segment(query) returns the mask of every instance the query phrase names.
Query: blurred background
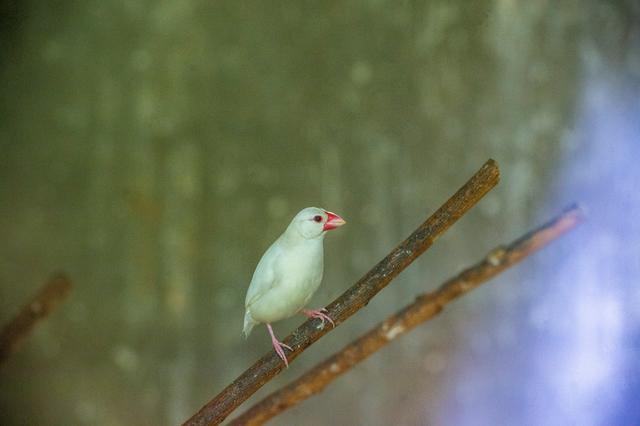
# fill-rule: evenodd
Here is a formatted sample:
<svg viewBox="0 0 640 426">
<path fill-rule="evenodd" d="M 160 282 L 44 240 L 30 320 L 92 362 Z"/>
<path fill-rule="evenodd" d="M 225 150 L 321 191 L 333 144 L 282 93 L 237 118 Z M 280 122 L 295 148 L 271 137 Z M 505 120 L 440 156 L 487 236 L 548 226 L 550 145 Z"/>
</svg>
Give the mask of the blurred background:
<svg viewBox="0 0 640 426">
<path fill-rule="evenodd" d="M 311 306 L 323 307 L 351 285 L 451 195 L 491 156 L 502 169 L 502 183 L 362 311 L 317 343 L 237 411 L 298 376 L 380 320 L 477 260 L 497 245 L 511 241 L 576 201 L 587 207 L 588 221 L 569 235 L 446 309 L 441 315 L 376 354 L 316 396 L 272 421 L 273 425 L 497 425 L 640 425 L 640 191 L 640 7 L 636 1 L 428 1 L 264 2 L 176 0 L 146 1 L 1 1 L 0 12 L 0 324 L 6 323 L 55 270 L 65 270 L 75 284 L 71 295 L 0 370 L 0 422 L 4 425 L 173 425 L 181 423 L 271 347 L 264 325 L 245 340 L 241 336 L 245 292 L 258 259 L 299 209 L 313 204 L 340 213 L 349 224 L 325 239 L 325 279 Z M 274 325 L 282 338 L 304 320 L 301 316 Z"/>
</svg>

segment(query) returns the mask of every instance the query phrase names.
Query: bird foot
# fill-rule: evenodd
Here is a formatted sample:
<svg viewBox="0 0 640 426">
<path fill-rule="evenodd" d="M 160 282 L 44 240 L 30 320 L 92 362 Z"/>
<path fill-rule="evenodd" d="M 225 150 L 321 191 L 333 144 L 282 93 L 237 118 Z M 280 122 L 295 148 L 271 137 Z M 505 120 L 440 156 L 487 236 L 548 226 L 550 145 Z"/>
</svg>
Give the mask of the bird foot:
<svg viewBox="0 0 640 426">
<path fill-rule="evenodd" d="M 282 360 L 288 369 L 288 361 L 285 354 L 284 349 L 285 348 L 292 351 L 292 348 L 288 345 L 285 344 L 277 339 L 270 324 L 267 324 L 268 329 L 271 337 L 272 344 L 276 353 Z"/>
<path fill-rule="evenodd" d="M 333 327 L 335 327 L 335 323 L 327 313 L 328 312 L 326 308 L 321 308 L 323 309 L 313 310 L 309 310 L 303 309 L 302 312 L 305 315 L 310 318 L 317 318 L 321 319 L 322 323 L 323 327 L 325 323 L 325 320 L 332 324 Z"/>
</svg>

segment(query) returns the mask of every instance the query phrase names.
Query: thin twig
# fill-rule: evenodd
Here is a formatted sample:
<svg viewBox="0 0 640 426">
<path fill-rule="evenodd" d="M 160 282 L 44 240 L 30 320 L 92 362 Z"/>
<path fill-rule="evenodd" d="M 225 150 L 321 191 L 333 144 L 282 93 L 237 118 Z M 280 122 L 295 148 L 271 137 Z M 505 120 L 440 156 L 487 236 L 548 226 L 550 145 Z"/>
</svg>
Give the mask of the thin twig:
<svg viewBox="0 0 640 426">
<path fill-rule="evenodd" d="M 60 273 L 53 276 L 21 310 L 14 319 L 5 326 L 0 334 L 0 364 L 6 361 L 19 347 L 22 341 L 29 335 L 35 324 L 49 315 L 54 309 L 68 294 L 71 287 L 71 283 L 66 276 Z"/>
<path fill-rule="evenodd" d="M 368 332 L 313 368 L 293 382 L 267 396 L 231 422 L 229 426 L 249 425 L 253 426 L 262 424 L 273 417 L 324 389 L 328 384 L 360 362 L 393 340 L 440 313 L 446 304 L 475 288 L 538 250 L 575 226 L 580 220 L 582 215 L 579 208 L 572 207 L 556 218 L 505 247 L 499 247 L 490 252 L 482 261 L 468 268 L 439 287 L 436 291 L 419 296 L 415 301 L 377 325 Z"/>
<path fill-rule="evenodd" d="M 499 169 L 496 162 L 490 159 L 453 196 L 406 239 L 356 283 L 327 307 L 328 313 L 337 326 L 364 306 L 416 258 L 434 243 L 437 238 L 441 235 L 499 182 Z M 270 351 L 242 374 L 183 424 L 189 426 L 219 424 L 237 407 L 285 367 L 274 351 Z M 284 343 L 292 347 L 293 351 L 286 353 L 290 362 L 312 344 L 329 331 L 330 327 L 318 328 L 317 320 L 307 320 L 285 339 Z"/>
</svg>

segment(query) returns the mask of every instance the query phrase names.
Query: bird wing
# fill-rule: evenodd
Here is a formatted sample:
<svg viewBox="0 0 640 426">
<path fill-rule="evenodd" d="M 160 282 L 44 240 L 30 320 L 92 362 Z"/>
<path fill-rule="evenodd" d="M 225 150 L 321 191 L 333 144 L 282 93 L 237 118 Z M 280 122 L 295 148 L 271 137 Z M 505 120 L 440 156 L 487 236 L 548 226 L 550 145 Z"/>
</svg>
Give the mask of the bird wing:
<svg viewBox="0 0 640 426">
<path fill-rule="evenodd" d="M 276 267 L 278 258 L 281 254 L 281 249 L 276 240 L 276 243 L 272 244 L 262 257 L 259 262 L 253 275 L 245 300 L 245 307 L 248 308 L 264 294 L 274 287 L 277 282 L 277 278 Z"/>
</svg>

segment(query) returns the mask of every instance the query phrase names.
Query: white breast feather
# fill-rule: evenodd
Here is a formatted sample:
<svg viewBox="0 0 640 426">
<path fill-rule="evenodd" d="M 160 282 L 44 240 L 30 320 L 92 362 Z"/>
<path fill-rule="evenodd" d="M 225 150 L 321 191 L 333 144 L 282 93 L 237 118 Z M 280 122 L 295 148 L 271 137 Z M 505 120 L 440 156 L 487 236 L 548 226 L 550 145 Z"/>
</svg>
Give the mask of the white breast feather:
<svg viewBox="0 0 640 426">
<path fill-rule="evenodd" d="M 245 318 L 245 334 L 257 323 L 271 323 L 295 315 L 300 309 L 304 307 L 318 287 L 322 279 L 323 269 L 323 238 L 302 240 L 294 244 L 284 245 L 279 238 L 265 253 L 256 268 L 244 303 L 247 311 Z"/>
</svg>

